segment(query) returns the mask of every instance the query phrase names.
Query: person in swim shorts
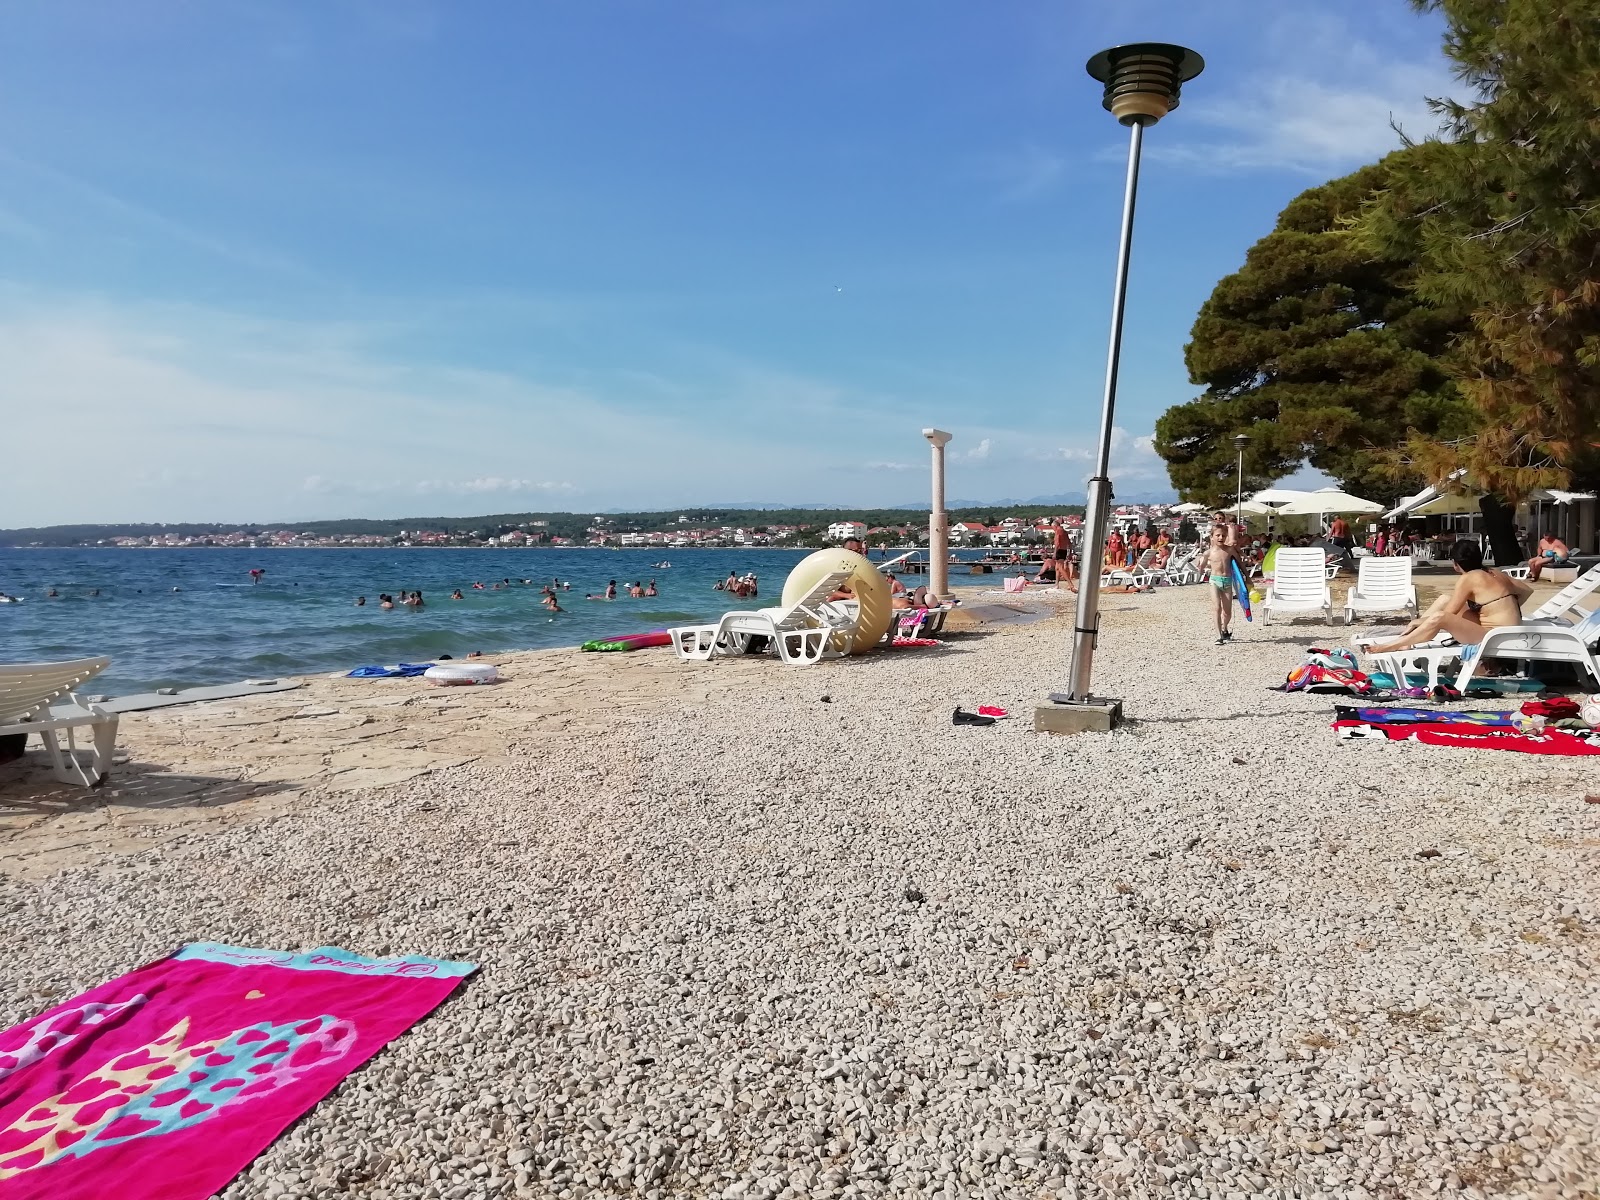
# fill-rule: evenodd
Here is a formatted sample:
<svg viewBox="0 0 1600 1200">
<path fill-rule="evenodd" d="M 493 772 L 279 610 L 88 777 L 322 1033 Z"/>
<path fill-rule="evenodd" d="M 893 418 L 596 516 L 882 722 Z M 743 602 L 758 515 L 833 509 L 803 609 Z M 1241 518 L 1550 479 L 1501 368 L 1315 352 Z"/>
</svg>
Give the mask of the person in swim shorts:
<svg viewBox="0 0 1600 1200">
<path fill-rule="evenodd" d="M 1536 554 L 1527 563 L 1530 581 L 1538 581 L 1541 573 L 1544 569 L 1568 566 L 1571 552 L 1567 544 L 1552 534 L 1546 533 L 1539 540 Z"/>
<path fill-rule="evenodd" d="M 1206 572 L 1210 591 L 1214 602 L 1214 612 L 1218 633 L 1217 644 L 1221 645 L 1231 641 L 1231 622 L 1234 604 L 1234 584 L 1232 574 L 1232 564 L 1239 563 L 1241 576 L 1246 568 L 1239 562 L 1237 549 L 1228 544 L 1227 536 L 1230 527 L 1224 524 L 1217 524 L 1212 527 L 1210 541 L 1202 555 L 1202 569 Z"/>
</svg>

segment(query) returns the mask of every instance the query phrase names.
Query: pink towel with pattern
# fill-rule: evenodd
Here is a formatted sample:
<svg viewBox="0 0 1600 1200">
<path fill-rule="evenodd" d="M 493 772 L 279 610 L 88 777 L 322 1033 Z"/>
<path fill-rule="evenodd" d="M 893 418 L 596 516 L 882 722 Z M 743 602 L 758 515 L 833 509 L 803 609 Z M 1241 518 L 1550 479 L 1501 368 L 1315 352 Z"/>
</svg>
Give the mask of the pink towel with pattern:
<svg viewBox="0 0 1600 1200">
<path fill-rule="evenodd" d="M 334 948 L 295 953 L 197 943 L 74 998 L 0 1035 L 0 1197 L 10 1200 L 201 1200 L 219 1191 L 290 1124 L 388 1043 L 437 1006 L 476 968 L 474 964 L 413 957 L 374 959 Z"/>
</svg>

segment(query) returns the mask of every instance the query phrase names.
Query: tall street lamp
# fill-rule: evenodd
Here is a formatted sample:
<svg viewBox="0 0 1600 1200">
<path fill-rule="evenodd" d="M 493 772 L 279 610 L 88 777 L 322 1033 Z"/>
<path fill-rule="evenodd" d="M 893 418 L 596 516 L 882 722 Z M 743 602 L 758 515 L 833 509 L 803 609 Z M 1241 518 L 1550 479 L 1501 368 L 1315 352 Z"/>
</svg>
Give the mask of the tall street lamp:
<svg viewBox="0 0 1600 1200">
<path fill-rule="evenodd" d="M 1247 434 L 1237 434 L 1233 439 L 1233 443 L 1238 453 L 1238 465 L 1236 507 L 1236 524 L 1243 526 L 1242 515 L 1242 480 L 1243 454 L 1251 439 Z"/>
<path fill-rule="evenodd" d="M 932 484 L 929 535 L 929 589 L 934 597 L 944 597 L 948 588 L 948 518 L 945 508 L 945 446 L 953 439 L 951 433 L 934 428 L 924 428 L 921 435 L 931 444 L 931 476 Z"/>
<path fill-rule="evenodd" d="M 1069 687 L 1066 693 L 1051 693 L 1051 704 L 1036 708 L 1035 728 L 1060 733 L 1109 728 L 1121 719 L 1121 702 L 1094 698 L 1090 690 L 1093 656 L 1098 632 L 1100 575 L 1111 491 L 1108 473 L 1134 213 L 1144 129 L 1178 106 L 1182 84 L 1200 74 L 1205 64 L 1200 55 L 1184 47 L 1158 43 L 1138 43 L 1111 48 L 1092 57 L 1086 67 L 1091 76 L 1104 84 L 1103 106 L 1130 130 L 1130 142 L 1096 471 L 1089 481 Z"/>
</svg>

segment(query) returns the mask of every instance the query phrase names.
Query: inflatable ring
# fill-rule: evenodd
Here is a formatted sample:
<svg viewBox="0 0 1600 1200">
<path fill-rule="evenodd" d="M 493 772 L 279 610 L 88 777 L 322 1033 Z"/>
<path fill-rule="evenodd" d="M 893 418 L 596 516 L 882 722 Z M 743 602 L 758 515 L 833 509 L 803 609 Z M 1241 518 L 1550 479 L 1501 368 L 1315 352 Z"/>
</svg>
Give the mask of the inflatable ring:
<svg viewBox="0 0 1600 1200">
<path fill-rule="evenodd" d="M 789 608 L 809 593 L 824 576 L 837 571 L 849 570 L 852 574 L 847 582 L 859 602 L 860 612 L 849 654 L 863 654 L 878 644 L 889 629 L 893 616 L 889 582 L 865 556 L 841 549 L 825 549 L 813 553 L 796 565 L 787 578 L 782 593 L 783 607 Z"/>
<path fill-rule="evenodd" d="M 499 678 L 496 665 L 485 663 L 452 663 L 432 666 L 423 673 L 423 678 L 433 683 L 441 685 L 470 685 L 496 682 Z"/>
</svg>

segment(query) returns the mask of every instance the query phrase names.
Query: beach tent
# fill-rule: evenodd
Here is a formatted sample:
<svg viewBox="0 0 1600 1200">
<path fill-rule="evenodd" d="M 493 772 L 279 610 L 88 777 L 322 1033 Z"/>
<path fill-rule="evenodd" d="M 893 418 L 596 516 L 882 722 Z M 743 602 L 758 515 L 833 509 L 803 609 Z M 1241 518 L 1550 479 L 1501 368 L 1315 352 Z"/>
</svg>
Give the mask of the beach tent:
<svg viewBox="0 0 1600 1200">
<path fill-rule="evenodd" d="M 1279 516 L 1361 514 L 1371 514 L 1383 512 L 1383 505 L 1351 495 L 1335 487 L 1330 487 L 1306 494 L 1283 505 L 1276 510 Z"/>
</svg>

